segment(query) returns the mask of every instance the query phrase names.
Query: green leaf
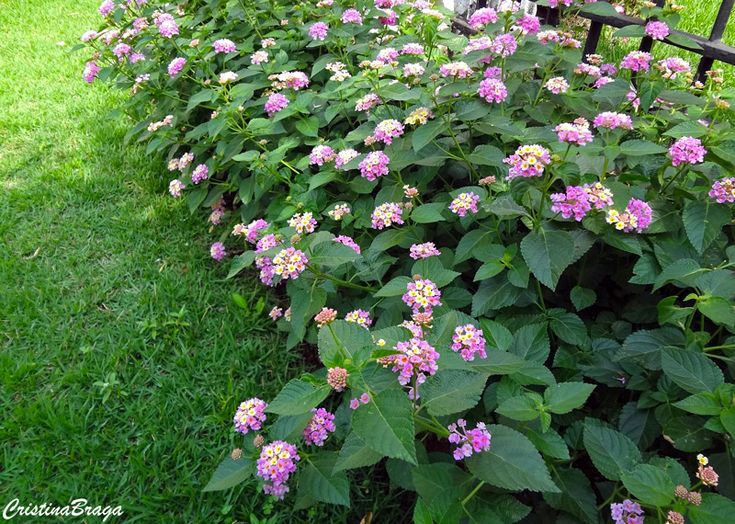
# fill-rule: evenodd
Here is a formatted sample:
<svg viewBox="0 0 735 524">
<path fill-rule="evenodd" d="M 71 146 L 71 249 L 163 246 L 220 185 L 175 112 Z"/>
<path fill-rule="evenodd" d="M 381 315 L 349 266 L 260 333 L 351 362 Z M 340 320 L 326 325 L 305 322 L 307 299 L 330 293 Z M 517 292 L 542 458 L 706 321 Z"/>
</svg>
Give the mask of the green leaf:
<svg viewBox="0 0 735 524">
<path fill-rule="evenodd" d="M 408 284 L 412 281 L 409 277 L 401 276 L 395 278 L 390 281 L 377 292 L 373 295 L 376 297 L 389 297 L 402 295 L 406 293 Z"/>
<path fill-rule="evenodd" d="M 442 213 L 447 207 L 445 203 L 430 203 L 421 205 L 412 210 L 410 217 L 414 222 L 422 224 L 427 223 L 432 223 L 444 221 L 446 220 Z"/>
<path fill-rule="evenodd" d="M 445 268 L 439 258 L 435 257 L 431 257 L 426 259 L 421 259 L 415 262 L 412 268 L 412 274 L 417 274 L 432 281 L 440 288 L 448 285 L 461 274 L 455 271 L 449 270 Z"/>
<path fill-rule="evenodd" d="M 350 247 L 334 241 L 328 241 L 319 243 L 314 246 L 312 256 L 309 262 L 313 265 L 325 268 L 333 268 L 345 263 L 352 262 L 360 256 Z"/>
<path fill-rule="evenodd" d="M 606 2 L 597 2 L 599 3 L 586 4 L 580 8 L 580 13 L 586 13 L 601 16 L 607 16 L 618 17 L 619 15 L 612 5 Z"/>
<path fill-rule="evenodd" d="M 560 491 L 552 480 L 547 467 L 539 452 L 524 435 L 508 427 L 501 425 L 488 425 L 488 429 L 492 437 L 490 449 L 484 452 L 475 454 L 466 460 L 467 466 L 472 474 L 491 485 L 505 489 L 538 491 L 555 493 Z"/>
<path fill-rule="evenodd" d="M 458 244 L 455 253 L 454 265 L 458 264 L 472 257 L 474 249 L 487 241 L 485 237 L 490 235 L 488 232 L 480 229 L 475 229 L 463 235 Z"/>
<path fill-rule="evenodd" d="M 313 413 L 310 411 L 298 415 L 288 416 L 279 416 L 275 422 L 270 427 L 268 433 L 269 438 L 278 440 L 291 441 L 298 439 L 302 436 L 303 430 L 313 417 Z"/>
<path fill-rule="evenodd" d="M 437 373 L 419 387 L 423 406 L 427 408 L 429 413 L 435 416 L 448 415 L 467 410 L 477 405 L 484 390 L 488 375 L 460 370 L 445 370 Z"/>
<path fill-rule="evenodd" d="M 646 464 L 638 464 L 632 471 L 623 472 L 621 479 L 627 490 L 635 497 L 643 503 L 658 506 L 667 506 L 672 502 L 674 495 L 675 484 L 664 470 L 658 467 Z"/>
<path fill-rule="evenodd" d="M 457 512 L 461 510 L 457 503 L 469 488 L 464 486 L 471 482 L 472 477 L 453 463 L 436 463 L 432 464 L 423 464 L 412 470 L 413 483 L 421 499 L 425 501 L 432 517 L 435 522 L 458 522 L 458 516 Z"/>
<path fill-rule="evenodd" d="M 505 158 L 505 154 L 498 148 L 492 145 L 484 144 L 476 147 L 473 152 L 469 155 L 468 159 L 472 164 L 499 167 L 503 167 L 503 159 Z"/>
<path fill-rule="evenodd" d="M 682 218 L 687 236 L 694 248 L 701 254 L 721 232 L 722 227 L 730 222 L 731 214 L 728 207 L 709 202 L 690 201 L 684 208 Z"/>
<path fill-rule="evenodd" d="M 521 242 L 521 250 L 523 257 L 534 275 L 539 281 L 552 290 L 554 290 L 562 273 L 573 261 L 574 245 L 573 237 L 569 233 L 562 231 L 551 231 L 537 230 L 529 233 Z"/>
<path fill-rule="evenodd" d="M 613 36 L 618 37 L 641 38 L 645 36 L 645 31 L 643 27 L 639 25 L 635 24 L 631 24 L 619 29 L 613 33 Z"/>
<path fill-rule="evenodd" d="M 709 131 L 707 127 L 696 121 L 692 120 L 687 120 L 673 127 L 663 134 L 677 139 L 687 136 L 697 138 L 705 136 Z"/>
<path fill-rule="evenodd" d="M 533 420 L 539 417 L 538 403 L 534 399 L 527 395 L 522 395 L 509 398 L 502 402 L 495 411 L 499 414 L 518 421 L 528 421 Z"/>
<path fill-rule="evenodd" d="M 718 324 L 724 324 L 728 326 L 735 326 L 735 310 L 732 303 L 728 300 L 722 297 L 716 296 L 706 296 L 697 301 L 697 309 L 704 315 Z"/>
<path fill-rule="evenodd" d="M 418 127 L 414 130 L 411 136 L 413 151 L 418 152 L 435 139 L 447 127 L 443 119 L 436 119 Z"/>
<path fill-rule="evenodd" d="M 255 465 L 251 459 L 243 457 L 237 460 L 227 457 L 217 468 L 209 481 L 202 491 L 206 492 L 223 490 L 228 489 L 244 481 L 252 474 L 255 469 Z"/>
<path fill-rule="evenodd" d="M 578 382 L 564 382 L 548 387 L 544 393 L 544 402 L 549 411 L 555 414 L 564 414 L 569 412 L 582 406 L 595 388 L 595 385 Z"/>
<path fill-rule="evenodd" d="M 704 270 L 700 266 L 698 262 L 692 259 L 686 258 L 677 260 L 663 269 L 663 270 L 655 280 L 653 291 L 658 289 L 671 281 L 677 282 L 686 286 L 690 286 L 694 279 L 698 276 L 702 274 Z"/>
<path fill-rule="evenodd" d="M 557 468 L 554 474 L 554 480 L 561 490 L 559 494 L 546 493 L 543 498 L 554 508 L 568 512 L 584 522 L 592 524 L 597 524 L 599 520 L 595 495 L 591 488 L 589 479 L 579 469 L 565 469 Z"/>
<path fill-rule="evenodd" d="M 673 32 L 665 38 L 672 43 L 676 44 L 683 47 L 696 50 L 701 50 L 702 48 L 699 43 L 687 36 L 681 33 L 676 33 Z"/>
<path fill-rule="evenodd" d="M 735 408 L 731 407 L 723 411 L 720 415 L 720 421 L 731 437 L 735 437 Z"/>
<path fill-rule="evenodd" d="M 615 481 L 620 480 L 623 472 L 630 470 L 637 464 L 641 462 L 641 454 L 637 447 L 630 438 L 615 430 L 603 425 L 596 420 L 587 418 L 584 427 L 583 439 L 584 445 L 593 463 L 599 472 L 608 479 Z"/>
<path fill-rule="evenodd" d="M 360 407 L 353 413 L 353 431 L 373 450 L 389 457 L 401 459 L 412 464 L 417 465 L 414 435 L 414 428 L 412 406 L 406 393 L 400 390 L 386 390 L 372 397 L 369 403 Z"/>
<path fill-rule="evenodd" d="M 663 371 L 673 382 L 686 391 L 693 394 L 705 391 L 712 391 L 725 382 L 722 372 L 713 362 L 700 352 L 690 351 L 667 347 L 662 350 L 661 361 Z"/>
<path fill-rule="evenodd" d="M 503 219 L 511 219 L 516 218 L 519 216 L 530 216 L 525 208 L 517 204 L 510 195 L 503 195 L 493 200 L 488 204 L 484 206 L 487 211 Z"/>
<path fill-rule="evenodd" d="M 349 487 L 349 482 L 344 471 L 333 473 L 338 458 L 336 452 L 321 452 L 308 458 L 307 463 L 300 476 L 299 487 L 307 496 L 319 501 L 331 504 L 350 506 Z"/>
<path fill-rule="evenodd" d="M 298 415 L 309 411 L 323 401 L 327 396 L 331 390 L 330 386 L 324 384 L 317 387 L 310 383 L 298 379 L 294 379 L 288 382 L 272 402 L 268 406 L 266 411 L 280 415 Z"/>
<path fill-rule="evenodd" d="M 472 370 L 478 372 L 490 375 L 501 375 L 512 374 L 520 371 L 526 366 L 527 362 L 519 357 L 511 353 L 503 351 L 488 352 L 488 359 L 477 360 L 469 364 Z"/>
<path fill-rule="evenodd" d="M 200 91 L 189 98 L 187 105 L 187 111 L 191 111 L 195 107 L 205 102 L 209 102 L 215 99 L 217 95 L 215 91 L 211 89 L 205 89 Z"/>
<path fill-rule="evenodd" d="M 229 272 L 226 278 L 229 279 L 235 276 L 241 272 L 245 268 L 252 265 L 256 255 L 255 251 L 247 251 L 233 258 L 230 268 Z"/>
<path fill-rule="evenodd" d="M 319 329 L 318 342 L 320 360 L 326 367 L 332 367 L 342 364 L 344 358 L 351 359 L 353 364 L 358 366 L 365 362 L 370 356 L 370 351 L 374 345 L 369 331 L 356 323 L 342 320 L 337 320 Z"/>
<path fill-rule="evenodd" d="M 722 406 L 715 395 L 715 394 L 708 392 L 701 392 L 685 398 L 673 404 L 676 407 L 685 411 L 698 415 L 707 415 L 714 416 L 719 415 L 722 410 Z"/>
<path fill-rule="evenodd" d="M 597 296 L 595 291 L 591 289 L 583 288 L 579 286 L 575 286 L 570 293 L 570 298 L 576 310 L 580 311 L 594 304 L 597 300 Z"/>
<path fill-rule="evenodd" d="M 382 454 L 375 451 L 368 447 L 362 439 L 356 433 L 352 432 L 347 436 L 341 449 L 333 470 L 335 473 L 340 471 L 373 465 L 383 458 Z"/>
<path fill-rule="evenodd" d="M 505 273 L 503 273 L 489 279 L 482 281 L 477 291 L 473 297 L 472 306 L 472 316 L 477 317 L 481 316 L 490 311 L 500 309 L 514 304 L 523 291 L 510 283 Z"/>
<path fill-rule="evenodd" d="M 526 428 L 525 434 L 543 455 L 561 460 L 569 460 L 570 456 L 567 444 L 557 431 L 551 428 L 542 433 L 531 428 Z"/>
<path fill-rule="evenodd" d="M 622 143 L 620 146 L 622 153 L 628 156 L 646 156 L 659 154 L 667 151 L 667 148 L 645 140 L 630 140 Z"/>
<path fill-rule="evenodd" d="M 525 325 L 515 332 L 513 342 L 510 347 L 509 351 L 520 357 L 542 364 L 547 360 L 550 350 L 550 344 L 548 335 L 546 325 L 542 323 Z"/>
<path fill-rule="evenodd" d="M 567 343 L 580 346 L 584 345 L 588 342 L 587 329 L 583 321 L 576 314 L 560 309 L 556 309 L 549 310 L 549 324 L 553 332 L 562 340 Z"/>
<path fill-rule="evenodd" d="M 702 493 L 702 503 L 698 506 L 692 505 L 688 506 L 687 519 L 691 524 L 722 524 L 730 521 L 735 513 L 735 502 L 721 495 L 713 493 Z"/>
<path fill-rule="evenodd" d="M 319 120 L 316 116 L 312 116 L 296 121 L 295 126 L 297 130 L 305 136 L 310 137 L 317 138 L 319 135 Z"/>
</svg>

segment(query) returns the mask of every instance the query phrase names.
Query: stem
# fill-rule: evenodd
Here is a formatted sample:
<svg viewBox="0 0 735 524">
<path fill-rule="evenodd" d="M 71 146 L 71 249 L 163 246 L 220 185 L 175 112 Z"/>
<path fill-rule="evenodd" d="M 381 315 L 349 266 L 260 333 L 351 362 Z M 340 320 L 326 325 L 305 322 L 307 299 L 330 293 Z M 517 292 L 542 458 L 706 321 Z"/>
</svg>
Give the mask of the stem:
<svg viewBox="0 0 735 524">
<path fill-rule="evenodd" d="M 347 288 L 360 290 L 365 291 L 372 293 L 376 290 L 372 287 L 364 286 L 345 281 L 324 273 L 316 269 L 312 266 L 307 266 L 307 268 L 316 276 L 333 282 Z"/>
<path fill-rule="evenodd" d="M 669 186 L 682 175 L 682 173 L 686 172 L 689 164 L 685 164 L 661 189 L 661 193 L 664 193 Z"/>
<path fill-rule="evenodd" d="M 463 506 L 472 499 L 477 492 L 483 487 L 485 483 L 484 481 L 480 481 L 476 487 L 461 501 L 461 505 Z"/>
</svg>

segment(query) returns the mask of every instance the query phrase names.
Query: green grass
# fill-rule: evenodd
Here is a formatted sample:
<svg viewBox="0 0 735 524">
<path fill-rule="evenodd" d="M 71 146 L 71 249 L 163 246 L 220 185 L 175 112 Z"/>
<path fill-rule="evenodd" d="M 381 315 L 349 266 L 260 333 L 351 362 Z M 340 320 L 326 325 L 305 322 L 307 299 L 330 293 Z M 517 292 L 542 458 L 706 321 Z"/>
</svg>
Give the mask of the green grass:
<svg viewBox="0 0 735 524">
<path fill-rule="evenodd" d="M 0 450 L 0 508 L 16 496 L 23 502 L 63 504 L 82 496 L 95 505 L 122 505 L 128 522 L 224 522 L 264 514 L 265 497 L 253 495 L 253 482 L 232 493 L 200 493 L 215 467 L 235 442 L 230 423 L 237 402 L 256 394 L 268 398 L 302 369 L 295 351 L 287 352 L 266 314 L 256 303 L 263 287 L 249 281 L 225 281 L 226 266 L 217 266 L 208 256 L 209 237 L 202 216 L 191 217 L 183 204 L 165 195 L 168 176 L 162 161 L 121 143 L 129 122 L 108 115 L 124 96 L 101 85 L 87 86 L 81 79 L 84 55 L 68 51 L 84 30 L 98 25 L 97 0 L 1 0 L 0 5 L 0 233 Z M 245 295 L 251 307 L 245 312 L 231 301 L 233 291 Z"/>
<path fill-rule="evenodd" d="M 681 21 L 676 29 L 709 38 L 720 4 L 720 0 L 678 0 L 674 3 L 682 5 L 686 8 L 680 13 Z M 628 42 L 612 37 L 615 29 L 610 27 L 604 27 L 602 43 L 599 50 L 607 60 L 617 62 L 621 60 L 625 54 L 632 50 L 636 49 L 641 39 L 632 39 Z M 654 43 L 653 52 L 656 59 L 672 56 L 679 56 L 689 61 L 692 65 L 693 72 L 695 72 L 701 55 L 661 43 Z M 734 12 L 727 25 L 722 39 L 725 44 L 735 47 L 735 14 Z M 732 86 L 735 79 L 735 66 L 716 61 L 713 67 L 723 69 L 725 73 L 725 80 L 728 85 Z M 642 5 L 642 0 L 626 2 L 630 5 Z"/>
</svg>

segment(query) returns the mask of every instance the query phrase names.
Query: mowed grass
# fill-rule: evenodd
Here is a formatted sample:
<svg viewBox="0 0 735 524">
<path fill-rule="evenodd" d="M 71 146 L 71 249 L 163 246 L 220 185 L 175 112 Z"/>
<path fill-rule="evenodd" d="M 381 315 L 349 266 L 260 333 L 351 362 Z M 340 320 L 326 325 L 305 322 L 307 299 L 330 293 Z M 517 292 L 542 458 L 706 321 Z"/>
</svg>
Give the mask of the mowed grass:
<svg viewBox="0 0 735 524">
<path fill-rule="evenodd" d="M 255 494 L 253 481 L 232 492 L 200 493 L 217 464 L 236 442 L 230 424 L 237 402 L 255 395 L 270 399 L 301 368 L 296 352 L 286 350 L 259 300 L 263 288 L 250 280 L 226 281 L 227 265 L 218 266 L 208 257 L 209 238 L 203 216 L 191 217 L 184 203 L 166 196 L 167 174 L 162 160 L 122 144 L 129 122 L 108 114 L 125 96 L 100 85 L 86 86 L 80 76 L 85 55 L 68 51 L 84 30 L 98 25 L 97 0 L 0 0 L 0 234 L 0 507 L 17 497 L 23 503 L 63 505 L 76 498 L 87 498 L 92 505 L 122 505 L 128 522 L 223 522 L 263 515 L 270 503 Z M 249 303 L 247 311 L 234 305 L 230 294 L 241 293 Z"/>
<path fill-rule="evenodd" d="M 684 6 L 684 10 L 680 13 L 682 19 L 675 29 L 709 38 L 718 11 L 722 0 L 678 0 L 674 3 Z M 638 48 L 641 39 L 631 39 L 613 38 L 613 34 L 616 28 L 606 27 L 603 31 L 603 38 L 598 52 L 602 53 L 606 60 L 618 62 L 630 51 Z M 700 58 L 698 54 L 661 43 L 654 42 L 653 50 L 654 58 L 659 59 L 670 56 L 679 56 L 689 61 L 692 65 L 692 69 L 695 73 Z M 735 13 L 733 13 L 726 26 L 722 40 L 726 45 L 735 46 Z M 726 85 L 731 86 L 735 84 L 735 66 L 715 61 L 713 68 L 720 68 L 724 70 Z M 637 5 L 642 5 L 642 0 L 638 0 Z"/>
</svg>

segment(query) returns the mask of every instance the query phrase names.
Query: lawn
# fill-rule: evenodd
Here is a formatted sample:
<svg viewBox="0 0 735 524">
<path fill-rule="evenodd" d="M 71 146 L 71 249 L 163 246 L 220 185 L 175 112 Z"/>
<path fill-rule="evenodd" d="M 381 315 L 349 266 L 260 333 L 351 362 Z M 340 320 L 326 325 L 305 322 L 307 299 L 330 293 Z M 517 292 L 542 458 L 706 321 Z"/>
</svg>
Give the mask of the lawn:
<svg viewBox="0 0 735 524">
<path fill-rule="evenodd" d="M 82 496 L 95 505 L 122 505 L 129 522 L 217 522 L 263 514 L 264 497 L 241 496 L 232 510 L 236 496 L 255 487 L 251 483 L 232 493 L 201 493 L 201 489 L 234 440 L 230 426 L 236 403 L 255 394 L 270 398 L 300 368 L 295 352 L 286 352 L 267 315 L 260 285 L 225 280 L 227 269 L 212 262 L 208 254 L 210 239 L 201 217 L 191 217 L 184 203 L 166 196 L 167 175 L 163 161 L 122 143 L 129 121 L 110 115 L 123 97 L 100 83 L 90 87 L 80 80 L 84 56 L 68 52 L 83 31 L 98 24 L 97 0 L 5 0 L 0 7 L 0 183 L 0 386 L 2 460 L 0 464 L 0 506 L 17 497 L 23 502 L 63 504 Z M 238 308 L 230 298 L 235 291 L 245 296 L 249 310 Z"/>
</svg>

